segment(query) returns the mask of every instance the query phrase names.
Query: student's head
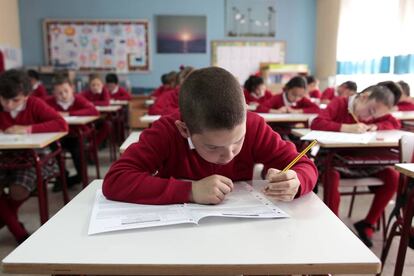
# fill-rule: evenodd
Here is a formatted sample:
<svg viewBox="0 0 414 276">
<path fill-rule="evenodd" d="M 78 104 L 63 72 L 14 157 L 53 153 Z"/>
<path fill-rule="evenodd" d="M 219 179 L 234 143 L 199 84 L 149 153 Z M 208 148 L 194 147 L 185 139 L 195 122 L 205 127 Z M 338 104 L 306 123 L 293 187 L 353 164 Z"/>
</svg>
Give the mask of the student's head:
<svg viewBox="0 0 414 276">
<path fill-rule="evenodd" d="M 400 85 L 402 93 L 402 95 L 400 99 L 400 101 L 402 100 L 410 97 L 410 88 L 408 84 L 409 83 L 407 83 L 403 81 L 399 81 L 398 84 Z"/>
<path fill-rule="evenodd" d="M 252 75 L 246 80 L 244 84 L 244 88 L 250 93 L 255 95 L 255 96 L 259 98 L 264 96 L 266 89 L 266 87 L 262 78 L 258 76 Z"/>
<path fill-rule="evenodd" d="M 286 96 L 289 102 L 291 102 L 291 103 L 300 101 L 306 94 L 306 92 L 307 86 L 305 78 L 301 76 L 298 76 L 291 78 L 285 85 L 283 89 L 284 93 L 286 93 Z"/>
<path fill-rule="evenodd" d="M 4 72 L 0 76 L 0 102 L 2 107 L 4 111 L 9 112 L 14 110 L 22 105 L 26 103 L 29 94 L 31 90 L 31 85 L 28 76 L 25 72 L 12 69 Z"/>
<path fill-rule="evenodd" d="M 36 84 L 38 81 L 39 83 L 40 78 L 39 73 L 35 70 L 31 69 L 27 71 L 27 74 L 29 78 L 30 82 L 32 86 Z"/>
<path fill-rule="evenodd" d="M 111 91 L 115 90 L 118 85 L 119 82 L 118 77 L 117 75 L 113 73 L 110 73 L 106 75 L 105 79 L 107 87 L 110 91 Z"/>
<path fill-rule="evenodd" d="M 161 81 L 162 85 L 166 85 L 167 83 L 167 74 L 162 74 L 161 79 Z"/>
<path fill-rule="evenodd" d="M 392 93 L 394 96 L 394 104 L 392 105 L 396 105 L 399 101 L 403 92 L 401 87 L 398 83 L 391 81 L 382 81 L 384 82 L 379 82 L 378 85 L 384 86 L 388 88 Z"/>
<path fill-rule="evenodd" d="M 73 86 L 68 77 L 67 77 L 63 75 L 58 75 L 54 77 L 53 82 L 53 95 L 57 101 L 65 103 L 67 103 L 71 102 L 74 98 L 74 93 Z"/>
<path fill-rule="evenodd" d="M 165 84 L 163 85 L 167 85 L 171 87 L 175 87 L 177 80 L 177 72 L 173 71 L 169 72 L 169 73 L 165 75 Z"/>
<path fill-rule="evenodd" d="M 307 86 L 308 86 L 308 90 L 311 91 L 317 88 L 318 86 L 318 81 L 314 76 L 310 75 L 308 76 L 306 76 Z"/>
<path fill-rule="evenodd" d="M 346 81 L 337 87 L 337 91 L 338 95 L 344 97 L 348 97 L 354 95 L 357 91 L 357 85 L 355 82 L 351 81 Z"/>
<path fill-rule="evenodd" d="M 91 91 L 96 94 L 101 94 L 104 86 L 102 81 L 100 75 L 96 74 L 90 74 L 89 77 L 89 86 Z"/>
<path fill-rule="evenodd" d="M 195 149 L 202 158 L 211 163 L 220 164 L 225 164 L 231 161 L 240 151 L 243 144 L 246 131 L 246 113 L 245 100 L 240 86 L 238 82 L 231 73 L 221 68 L 215 67 L 209 67 L 202 69 L 196 70 L 189 75 L 184 82 L 181 88 L 179 96 L 179 106 L 182 118 L 182 121 L 176 121 L 176 125 L 181 134 L 185 138 L 190 138 L 194 145 Z"/>
<path fill-rule="evenodd" d="M 180 71 L 177 75 L 176 81 L 178 85 L 182 85 L 184 81 L 194 70 L 194 68 L 190 66 L 187 66 L 182 68 L 180 66 Z"/>
<path fill-rule="evenodd" d="M 381 85 L 374 85 L 365 89 L 357 95 L 355 100 L 353 109 L 356 116 L 362 121 L 369 121 L 383 116 L 390 112 L 392 108 L 395 104 L 396 98 L 393 92 L 385 86 Z"/>
</svg>

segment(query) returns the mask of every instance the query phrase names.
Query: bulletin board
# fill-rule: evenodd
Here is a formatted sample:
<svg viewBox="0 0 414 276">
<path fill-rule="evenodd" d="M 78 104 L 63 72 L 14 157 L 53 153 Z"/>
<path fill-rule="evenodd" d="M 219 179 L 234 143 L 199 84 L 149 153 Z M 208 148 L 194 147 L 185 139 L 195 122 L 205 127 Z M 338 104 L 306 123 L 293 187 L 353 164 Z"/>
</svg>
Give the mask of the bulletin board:
<svg viewBox="0 0 414 276">
<path fill-rule="evenodd" d="M 286 44 L 284 41 L 276 41 L 212 41 L 211 46 L 211 65 L 221 67 L 229 71 L 242 83 L 251 75 L 254 74 L 260 70 L 260 63 L 279 63 L 283 64 L 285 62 Z"/>
<path fill-rule="evenodd" d="M 49 65 L 60 68 L 67 68 L 85 71 L 115 71 L 120 73 L 137 72 L 148 72 L 150 69 L 149 26 L 148 21 L 142 20 L 67 20 L 45 19 L 43 24 L 44 32 L 44 39 L 46 63 Z"/>
</svg>

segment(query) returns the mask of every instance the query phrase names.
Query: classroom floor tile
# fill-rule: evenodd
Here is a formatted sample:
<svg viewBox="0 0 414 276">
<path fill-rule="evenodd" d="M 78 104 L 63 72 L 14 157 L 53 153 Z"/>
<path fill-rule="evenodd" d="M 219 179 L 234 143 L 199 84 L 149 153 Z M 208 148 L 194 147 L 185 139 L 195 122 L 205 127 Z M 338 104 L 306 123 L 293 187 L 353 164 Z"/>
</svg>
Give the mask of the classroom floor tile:
<svg viewBox="0 0 414 276">
<path fill-rule="evenodd" d="M 353 223 L 365 217 L 367 211 L 370 206 L 372 195 L 361 195 L 356 198 L 353 214 L 351 218 L 347 218 L 347 215 L 350 197 L 342 197 L 340 215 L 346 225 L 353 230 Z M 30 233 L 32 233 L 40 226 L 37 205 L 37 199 L 33 197 L 26 202 L 22 207 L 20 213 L 21 219 Z M 0 230 L 0 259 L 2 259 L 10 253 L 16 246 L 16 244 L 13 238 L 5 227 Z M 382 275 L 386 276 L 393 275 L 399 239 L 396 238 L 392 246 Z M 63 205 L 63 201 L 61 193 L 50 193 L 50 215 L 55 214 Z M 414 275 L 414 250 L 408 249 L 405 263 L 404 276 Z M 100 150 L 99 155 L 101 162 L 101 173 L 102 177 L 108 171 L 110 162 L 108 150 Z M 372 250 L 376 255 L 380 257 L 382 246 L 382 231 L 374 233 L 374 245 Z M 89 165 L 88 169 L 90 178 L 92 180 L 95 176 L 94 166 Z M 73 197 L 80 191 L 80 185 L 70 190 L 70 196 Z M 16 274 L 5 274 L 0 271 L 0 275 L 18 275 Z M 387 209 L 389 212 L 393 206 L 390 204 Z M 71 169 L 72 163 L 68 162 L 67 166 Z M 320 197 L 323 193 L 321 188 L 318 194 Z"/>
</svg>

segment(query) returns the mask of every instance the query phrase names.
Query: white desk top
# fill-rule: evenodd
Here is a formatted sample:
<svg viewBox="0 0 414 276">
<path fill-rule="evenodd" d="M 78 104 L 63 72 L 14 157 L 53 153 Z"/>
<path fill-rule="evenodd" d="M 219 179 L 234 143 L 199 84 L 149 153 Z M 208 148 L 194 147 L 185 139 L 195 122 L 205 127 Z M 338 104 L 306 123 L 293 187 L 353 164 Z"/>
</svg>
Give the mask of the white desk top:
<svg viewBox="0 0 414 276">
<path fill-rule="evenodd" d="M 64 118 L 66 122 L 70 125 L 85 125 L 90 123 L 100 118 L 98 117 L 100 116 L 65 116 Z"/>
<path fill-rule="evenodd" d="M 121 109 L 123 107 L 119 105 L 110 105 L 108 106 L 96 106 L 96 108 L 99 112 L 104 113 L 115 112 Z"/>
<path fill-rule="evenodd" d="M 362 143 L 355 143 L 344 141 L 343 143 L 333 142 L 332 143 L 326 142 L 317 142 L 323 148 L 347 148 L 351 147 L 353 148 L 382 147 L 399 147 L 399 141 L 403 135 L 414 135 L 414 133 L 400 130 L 384 130 L 382 131 L 376 131 L 375 139 L 366 144 Z M 303 129 L 292 129 L 291 132 L 294 136 L 301 137 L 305 135 L 310 132 L 311 129 L 305 128 Z"/>
<path fill-rule="evenodd" d="M 252 275 L 263 274 L 316 274 L 337 273 L 342 274 L 377 273 L 380 269 L 380 261 L 323 203 L 314 193 L 288 203 L 278 203 L 280 207 L 292 216 L 288 219 L 277 219 L 255 220 L 231 218 L 207 218 L 202 220 L 199 225 L 178 225 L 155 228 L 139 229 L 88 236 L 87 232 L 91 211 L 97 187 L 101 187 L 102 180 L 95 180 L 27 240 L 3 260 L 3 272 L 8 273 L 80 274 L 101 274 L 168 275 L 173 271 L 178 275 L 226 275 L 247 274 Z"/>
<path fill-rule="evenodd" d="M 124 106 L 125 104 L 125 106 L 129 104 L 129 101 L 125 100 L 110 100 L 110 104 L 113 105 L 119 105 Z"/>
<path fill-rule="evenodd" d="M 148 100 L 144 100 L 146 101 L 144 102 L 146 106 L 150 106 L 154 104 L 155 100 L 153 99 L 146 99 Z"/>
<path fill-rule="evenodd" d="M 142 132 L 140 131 L 134 131 L 130 133 L 130 134 L 120 147 L 120 152 L 121 154 L 133 143 L 137 142 L 139 139 L 139 137 Z"/>
<path fill-rule="evenodd" d="M 395 112 L 392 112 L 392 115 L 396 118 L 403 121 L 406 120 L 414 120 L 414 111 L 399 111 Z"/>
<path fill-rule="evenodd" d="M 411 178 L 414 178 L 414 163 L 401 163 L 399 164 L 395 164 L 395 169 L 407 176 Z"/>
<path fill-rule="evenodd" d="M 158 115 L 145 115 L 141 117 L 140 116 L 140 121 L 143 123 L 152 123 L 159 119 L 162 116 Z"/>
<path fill-rule="evenodd" d="M 308 122 L 309 119 L 317 116 L 317 114 L 281 114 L 261 113 L 257 113 L 262 117 L 263 117 L 266 122 L 277 122 L 281 123 L 298 122 Z"/>
<path fill-rule="evenodd" d="M 43 148 L 56 141 L 68 134 L 65 132 L 54 132 L 52 133 L 41 133 L 20 135 L 8 134 L 0 134 L 0 149 L 38 149 Z"/>
</svg>

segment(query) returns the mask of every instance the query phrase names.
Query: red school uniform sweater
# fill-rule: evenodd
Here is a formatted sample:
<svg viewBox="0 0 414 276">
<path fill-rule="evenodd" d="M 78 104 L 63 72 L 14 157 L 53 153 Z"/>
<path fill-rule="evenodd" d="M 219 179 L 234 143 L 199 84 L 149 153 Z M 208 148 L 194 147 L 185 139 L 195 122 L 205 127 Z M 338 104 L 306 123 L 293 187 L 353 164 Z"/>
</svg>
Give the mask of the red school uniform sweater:
<svg viewBox="0 0 414 276">
<path fill-rule="evenodd" d="M 244 93 L 245 99 L 247 104 L 254 103 L 258 103 L 260 104 L 268 100 L 272 97 L 272 93 L 270 91 L 266 90 L 264 95 L 260 98 L 257 98 L 252 95 L 248 90 L 244 89 Z"/>
<path fill-rule="evenodd" d="M 273 96 L 268 100 L 259 105 L 257 109 L 256 108 L 256 112 L 267 113 L 272 109 L 277 109 L 282 107 L 286 105 L 285 104 L 283 98 L 283 93 L 286 93 L 284 92 L 281 93 Z M 294 109 L 303 109 L 304 114 L 305 113 L 319 113 L 319 108 L 316 104 L 311 102 L 308 98 L 304 97 L 301 100 L 297 101 L 295 105 L 291 107 Z"/>
<path fill-rule="evenodd" d="M 74 101 L 72 105 L 66 110 L 65 110 L 59 105 L 57 101 L 54 97 L 48 98 L 46 102 L 55 110 L 59 112 L 69 112 L 70 117 L 71 116 L 98 116 L 99 112 L 92 103 L 83 97 L 79 95 L 74 95 Z"/>
<path fill-rule="evenodd" d="M 414 111 L 414 102 L 410 101 L 400 101 L 402 102 L 398 102 L 397 106 L 399 111 Z"/>
<path fill-rule="evenodd" d="M 127 100 L 127 101 L 131 100 L 132 97 L 131 96 L 126 90 L 125 88 L 118 86 L 118 88 L 116 92 L 111 92 L 110 94 L 110 98 L 116 100 Z"/>
<path fill-rule="evenodd" d="M 110 95 L 108 90 L 104 87 L 102 93 L 98 94 L 94 93 L 89 89 L 82 92 L 81 95 L 82 96 L 97 106 L 108 106 L 110 103 Z"/>
<path fill-rule="evenodd" d="M 31 92 L 31 96 L 37 97 L 43 99 L 45 101 L 48 96 L 45 86 L 43 84 L 39 83 L 35 89 Z"/>
<path fill-rule="evenodd" d="M 336 131 L 340 131 L 341 125 L 344 124 L 354 124 L 356 123 L 352 116 L 348 110 L 349 98 L 345 97 L 337 97 L 331 101 L 327 108 L 321 111 L 318 116 L 313 120 L 311 125 L 311 129 L 315 130 Z M 362 123 L 369 124 L 376 124 L 379 130 L 386 130 L 399 129 L 401 126 L 400 122 L 390 114 L 387 114 L 379 118 L 364 122 Z"/>
<path fill-rule="evenodd" d="M 319 98 L 317 99 L 321 98 L 322 94 L 320 90 L 319 89 L 315 89 L 309 92 L 309 97 L 314 98 Z"/>
<path fill-rule="evenodd" d="M 174 90 L 174 87 L 172 87 L 169 85 L 162 85 L 157 88 L 157 89 L 152 92 L 150 96 L 155 97 L 159 97 L 165 93 L 165 92 L 169 91 Z"/>
<path fill-rule="evenodd" d="M 335 88 L 331 87 L 329 87 L 325 89 L 321 96 L 321 100 L 332 100 L 336 97 L 338 96 L 335 93 Z"/>
<path fill-rule="evenodd" d="M 16 118 L 12 118 L 9 112 L 4 111 L 0 107 L 0 130 L 4 131 L 8 128 L 14 125 L 22 125 L 26 126 L 31 125 L 31 133 L 58 132 L 68 132 L 68 126 L 66 122 L 63 117 L 58 114 L 55 110 L 46 104 L 46 102 L 35 97 L 29 96 L 25 106 L 24 110 L 19 112 Z"/>
<path fill-rule="evenodd" d="M 260 116 L 252 112 L 247 112 L 246 133 L 241 151 L 232 161 L 224 165 L 209 163 L 200 156 L 195 149 L 190 148 L 188 139 L 183 138 L 176 127 L 174 122 L 181 119 L 180 112 L 175 112 L 158 120 L 141 134 L 139 142 L 131 145 L 124 153 L 111 167 L 104 180 L 103 187 L 103 193 L 108 199 L 135 203 L 150 204 L 167 204 L 188 202 L 192 186 L 191 181 L 181 179 L 199 180 L 214 174 L 226 176 L 234 181 L 251 180 L 255 163 L 263 163 L 266 169 L 271 168 L 282 169 L 292 161 L 298 154 L 294 145 L 290 142 L 282 140 L 279 134 L 273 131 Z M 313 162 L 306 157 L 302 157 L 292 168 L 297 174 L 301 185 L 297 195 L 304 195 L 313 189 L 317 179 L 317 170 Z"/>
<path fill-rule="evenodd" d="M 170 114 L 176 111 L 177 111 L 178 107 L 179 95 L 179 87 L 178 87 L 174 89 L 166 92 L 156 99 L 153 105 L 149 108 L 148 113 L 150 115 L 165 115 Z"/>
</svg>

